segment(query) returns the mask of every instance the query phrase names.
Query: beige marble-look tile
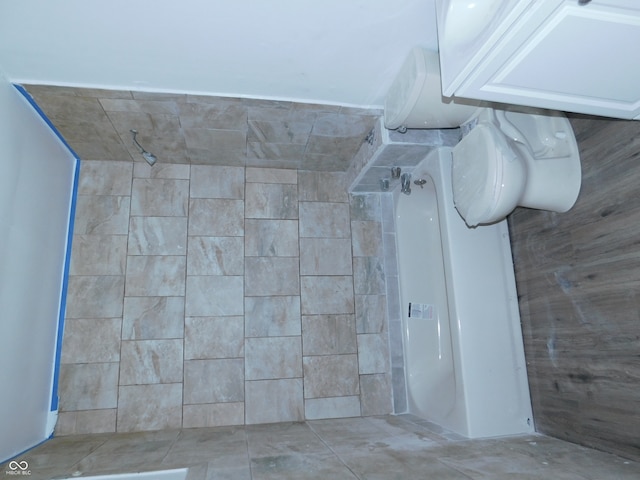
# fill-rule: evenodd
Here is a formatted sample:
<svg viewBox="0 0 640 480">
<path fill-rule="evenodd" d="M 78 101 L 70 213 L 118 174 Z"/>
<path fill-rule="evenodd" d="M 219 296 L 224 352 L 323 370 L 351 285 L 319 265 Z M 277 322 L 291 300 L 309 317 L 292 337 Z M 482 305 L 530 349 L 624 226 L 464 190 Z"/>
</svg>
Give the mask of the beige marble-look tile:
<svg viewBox="0 0 640 480">
<path fill-rule="evenodd" d="M 303 354 L 306 356 L 315 355 L 331 355 L 338 354 L 357 353 L 356 331 L 355 326 L 355 320 L 353 315 L 315 315 L 313 316 L 302 316 L 302 323 Z"/>
<path fill-rule="evenodd" d="M 123 341 L 121 347 L 120 372 L 119 385 L 135 385 L 165 383 L 181 383 L 183 376 L 182 362 L 183 358 L 183 339 L 165 339 L 163 340 L 147 340 Z"/>
<path fill-rule="evenodd" d="M 187 275 L 244 275 L 244 239 L 241 237 L 214 237 L 190 236 L 188 242 L 187 271 Z"/>
<path fill-rule="evenodd" d="M 246 167 L 246 182 L 255 183 L 295 184 L 297 184 L 298 178 L 297 170 L 291 169 L 261 168 L 252 167 Z"/>
<path fill-rule="evenodd" d="M 247 140 L 252 142 L 273 143 L 290 143 L 294 144 L 305 145 L 311 132 L 313 125 L 313 120 L 310 115 L 306 114 L 305 120 L 298 114 L 297 121 L 272 121 L 253 119 L 249 119 Z"/>
<path fill-rule="evenodd" d="M 131 199 L 129 196 L 111 196 L 77 195 L 76 210 L 74 224 L 74 231 L 75 235 L 91 234 L 94 235 L 127 235 L 129 224 L 129 214 Z"/>
<path fill-rule="evenodd" d="M 134 178 L 131 199 L 131 216 L 186 216 L 188 213 L 189 181 L 185 180 L 167 179 L 150 179 Z"/>
<path fill-rule="evenodd" d="M 386 296 L 382 295 L 355 295 L 355 314 L 357 333 L 380 333 L 385 330 L 387 306 Z"/>
<path fill-rule="evenodd" d="M 373 295 L 382 295 L 386 293 L 385 280 L 385 275 L 383 261 L 378 257 L 353 257 L 353 267 L 354 291 L 356 294 Z"/>
<path fill-rule="evenodd" d="M 231 167 L 212 165 L 192 165 L 191 170 L 190 198 L 217 198 L 240 199 L 244 199 L 244 183 L 245 173 L 243 167 Z"/>
<path fill-rule="evenodd" d="M 181 103 L 178 104 L 181 123 L 183 127 L 193 128 L 228 129 L 242 131 L 247 129 L 247 107 L 238 102 L 230 102 L 229 99 L 222 99 L 218 98 L 214 103 L 205 103 L 201 101 Z"/>
<path fill-rule="evenodd" d="M 359 370 L 361 374 L 388 373 L 389 369 L 389 357 L 388 336 L 385 332 L 380 334 L 357 334 Z"/>
<path fill-rule="evenodd" d="M 326 397 L 324 398 L 311 398 L 305 399 L 305 418 L 309 420 L 336 418 L 343 418 L 356 417 L 361 415 L 360 396 L 354 396 Z"/>
<path fill-rule="evenodd" d="M 305 399 L 310 398 L 346 396 L 359 395 L 358 356 L 353 354 L 346 355 L 306 356 L 303 358 L 304 380 L 304 391 Z"/>
<path fill-rule="evenodd" d="M 186 255 L 187 251 L 187 217 L 131 217 L 130 222 L 128 242 L 128 255 Z"/>
<path fill-rule="evenodd" d="M 352 275 L 352 258 L 351 241 L 347 238 L 300 238 L 300 275 Z"/>
<path fill-rule="evenodd" d="M 168 384 L 134 385 L 120 387 L 118 397 L 117 432 L 126 432 L 175 429 L 180 427 L 182 423 L 182 384 L 178 383 Z"/>
<path fill-rule="evenodd" d="M 337 170 L 337 163 L 342 163 L 342 171 L 346 170 L 348 166 L 348 162 L 350 162 L 356 154 L 362 143 L 364 136 L 360 138 L 354 137 L 335 137 L 315 135 L 311 135 L 305 150 L 305 158 L 312 155 L 325 157 L 333 162 L 333 168 L 330 170 Z M 303 169 L 311 169 L 309 164 L 305 164 Z"/>
<path fill-rule="evenodd" d="M 117 409 L 112 409 L 96 410 L 61 412 L 58 416 L 58 420 L 55 427 L 54 435 L 57 437 L 61 436 L 89 434 L 108 433 L 116 431 L 116 419 Z"/>
<path fill-rule="evenodd" d="M 67 296 L 66 318 L 115 318 L 122 316 L 122 307 L 124 295 L 125 276 L 69 276 Z"/>
<path fill-rule="evenodd" d="M 298 230 L 298 220 L 249 219 L 245 219 L 245 256 L 266 256 L 297 257 L 299 253 Z"/>
<path fill-rule="evenodd" d="M 244 277 L 240 276 L 187 276 L 185 312 L 186 316 L 234 316 L 243 315 L 244 311 Z"/>
<path fill-rule="evenodd" d="M 65 322 L 63 345 L 61 359 L 62 363 L 95 363 L 118 362 L 120 358 L 121 319 L 117 318 L 103 319 L 76 319 L 68 318 Z"/>
<path fill-rule="evenodd" d="M 189 225 L 188 232 L 190 236 L 243 236 L 244 232 L 244 203 L 242 200 L 226 199 L 201 199 L 197 198 L 190 201 L 190 206 Z"/>
<path fill-rule="evenodd" d="M 192 163 L 193 164 L 236 165 L 244 165 L 246 157 L 247 142 L 246 141 L 246 131 L 236 130 L 223 130 L 193 127 L 183 128 L 187 150 Z"/>
<path fill-rule="evenodd" d="M 360 375 L 360 392 L 361 412 L 363 416 L 373 416 L 390 414 L 393 410 L 393 403 L 391 381 L 390 375 L 386 374 L 376 374 L 372 375 Z"/>
<path fill-rule="evenodd" d="M 341 172 L 298 171 L 299 197 L 299 201 L 322 202 L 338 202 L 343 203 L 348 202 L 348 195 L 345 183 L 345 174 Z"/>
<path fill-rule="evenodd" d="M 244 315 L 245 323 L 245 337 L 286 336 L 301 335 L 300 296 L 282 296 L 250 297 L 246 296 L 244 299 L 245 303 L 245 311 Z"/>
<path fill-rule="evenodd" d="M 186 257 L 182 256 L 129 256 L 127 262 L 127 270 L 125 291 L 127 296 L 183 296 L 185 291 Z"/>
<path fill-rule="evenodd" d="M 300 202 L 300 237 L 344 238 L 350 238 L 350 231 L 349 208 L 348 204 L 344 203 L 312 202 Z"/>
<path fill-rule="evenodd" d="M 127 235 L 75 235 L 73 241 L 71 263 L 69 275 L 124 275 L 127 251 Z"/>
<path fill-rule="evenodd" d="M 383 255 L 382 226 L 380 222 L 364 221 L 352 221 L 351 226 L 353 249 L 353 257 L 364 257 L 368 256 L 375 257 L 379 257 Z"/>
<path fill-rule="evenodd" d="M 379 221 L 382 217 L 381 194 L 351 194 L 349 198 L 351 220 L 370 221 Z"/>
<path fill-rule="evenodd" d="M 244 360 L 240 358 L 228 359 L 188 360 L 184 362 L 184 404 L 205 404 L 235 402 L 244 402 Z"/>
<path fill-rule="evenodd" d="M 246 296 L 300 295 L 299 261 L 297 257 L 245 257 L 245 294 Z"/>
<path fill-rule="evenodd" d="M 245 206 L 246 210 L 245 214 L 246 218 L 281 219 L 298 219 L 298 201 L 297 186 L 292 184 L 250 183 L 246 183 L 246 189 Z"/>
<path fill-rule="evenodd" d="M 313 135 L 332 137 L 359 137 L 362 142 L 367 134 L 371 129 L 375 121 L 375 117 L 366 115 L 361 115 L 342 113 L 320 113 L 315 121 L 313 129 Z"/>
<path fill-rule="evenodd" d="M 134 162 L 133 178 L 159 178 L 190 180 L 190 165 L 180 164 L 171 164 L 157 163 L 153 166 L 148 165 L 146 162 Z"/>
<path fill-rule="evenodd" d="M 290 169 L 294 170 L 300 167 L 301 160 L 304 156 L 305 149 L 305 145 L 285 143 L 247 142 L 247 161 L 246 165 L 249 167 L 262 167 L 266 166 L 277 169 Z"/>
<path fill-rule="evenodd" d="M 244 402 L 230 402 L 228 403 L 183 405 L 183 428 L 198 428 L 237 425 L 244 425 Z"/>
<path fill-rule="evenodd" d="M 131 188 L 133 164 L 130 162 L 96 161 L 87 160 L 83 160 L 81 164 L 80 175 L 78 186 L 78 195 L 110 195 L 127 196 L 131 194 Z"/>
<path fill-rule="evenodd" d="M 244 318 L 240 316 L 229 316 L 225 317 L 185 317 L 184 360 L 197 359 L 234 358 L 244 357 Z"/>
<path fill-rule="evenodd" d="M 351 276 L 304 276 L 300 278 L 301 284 L 301 298 L 302 314 L 308 315 L 321 314 L 347 314 L 354 313 L 354 305 L 353 282 Z"/>
<path fill-rule="evenodd" d="M 122 340 L 138 340 L 172 338 L 182 338 L 184 331 L 184 297 L 125 297 L 122 327 Z"/>
<path fill-rule="evenodd" d="M 302 350 L 301 339 L 298 335 L 290 337 L 269 337 L 249 338 L 245 339 L 245 380 L 259 380 L 302 377 Z"/>
<path fill-rule="evenodd" d="M 87 410 L 116 408 L 118 401 L 118 362 L 109 363 L 67 364 L 62 364 L 60 368 L 59 393 L 61 411 Z"/>
<path fill-rule="evenodd" d="M 352 152 L 341 152 L 337 155 L 332 152 L 313 153 L 313 148 L 306 151 L 298 168 L 302 170 L 325 172 L 346 172 L 349 168 L 354 155 Z M 353 149 L 353 144 L 349 141 L 346 146 Z M 316 136 L 313 140 L 317 145 L 317 141 L 314 140 L 318 138 Z"/>
<path fill-rule="evenodd" d="M 299 377 L 289 379 L 265 380 L 248 381 L 245 385 L 246 397 L 245 403 L 246 407 L 245 424 L 255 424 L 298 421 L 302 421 L 304 417 L 303 382 Z"/>
<path fill-rule="evenodd" d="M 125 99 L 117 98 L 98 98 L 105 112 L 130 112 L 156 114 L 175 115 L 178 113 L 178 107 L 176 101 L 167 99 L 163 101 L 159 100 Z"/>
</svg>

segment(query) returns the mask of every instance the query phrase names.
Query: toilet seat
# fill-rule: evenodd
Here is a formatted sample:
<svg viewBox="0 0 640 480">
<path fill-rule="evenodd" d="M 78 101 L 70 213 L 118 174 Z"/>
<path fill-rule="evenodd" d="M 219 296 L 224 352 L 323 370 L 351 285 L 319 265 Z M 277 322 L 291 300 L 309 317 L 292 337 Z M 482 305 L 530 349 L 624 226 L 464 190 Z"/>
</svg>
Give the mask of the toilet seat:
<svg viewBox="0 0 640 480">
<path fill-rule="evenodd" d="M 480 122 L 452 149 L 452 187 L 455 207 L 469 226 L 491 223 L 502 219 L 515 208 L 525 180 L 518 156 L 503 133 L 494 124 Z M 505 182 L 505 177 L 508 173 L 509 182 Z"/>
</svg>

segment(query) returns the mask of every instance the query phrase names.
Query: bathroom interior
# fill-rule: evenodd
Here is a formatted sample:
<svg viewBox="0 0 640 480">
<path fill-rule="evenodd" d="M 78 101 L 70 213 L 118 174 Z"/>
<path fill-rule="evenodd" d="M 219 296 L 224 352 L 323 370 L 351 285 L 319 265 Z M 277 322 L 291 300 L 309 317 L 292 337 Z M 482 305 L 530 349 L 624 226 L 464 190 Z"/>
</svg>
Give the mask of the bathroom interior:
<svg viewBox="0 0 640 480">
<path fill-rule="evenodd" d="M 338 94 L 321 78 L 318 97 L 301 81 L 253 87 L 240 70 L 206 89 L 175 74 L 136 70 L 117 78 L 121 56 L 122 50 L 103 50 L 103 68 L 82 61 L 68 71 L 32 52 L 50 47 L 27 43 L 23 32 L 16 47 L 0 49 L 0 70 L 44 115 L 80 160 L 72 216 L 72 240 L 65 285 L 66 307 L 56 383 L 58 401 L 53 437 L 31 451 L 24 448 L 0 459 L 7 476 L 29 471 L 31 478 L 62 478 L 183 468 L 187 479 L 232 478 L 403 478 L 412 475 L 440 478 L 636 478 L 640 472 L 640 397 L 637 386 L 640 375 L 640 256 L 636 255 L 640 207 L 634 193 L 640 173 L 640 122 L 597 111 L 566 109 L 580 155 L 580 192 L 565 212 L 516 207 L 503 223 L 513 261 L 514 295 L 530 415 L 520 434 L 464 435 L 412 409 L 401 296 L 396 203 L 416 197 L 429 186 L 424 176 L 410 177 L 411 195 L 402 195 L 402 178 L 439 153 L 461 145 L 461 128 L 386 128 L 385 96 L 414 44 L 437 52 L 436 8 L 450 2 L 407 1 L 397 18 L 386 19 L 379 1 L 370 8 L 399 32 L 407 21 L 412 26 L 403 42 L 390 46 L 392 60 L 377 96 L 361 97 Z M 42 27 L 51 6 L 35 1 L 7 6 L 7 19 L 27 18 Z M 504 399 L 493 389 L 483 403 L 468 408 L 483 413 Z M 79 9 L 81 35 L 98 10 Z M 156 41 L 142 36 L 127 19 L 121 28 L 139 41 Z M 60 23 L 77 4 L 67 0 L 56 15 Z M 361 6 L 350 6 L 343 15 L 365 16 Z M 238 15 L 232 7 L 221 7 L 220 17 Z M 19 32 L 8 27 L 0 44 Z M 36 5 L 44 18 L 25 12 Z M 141 1 L 135 12 L 149 15 Z"/>
</svg>

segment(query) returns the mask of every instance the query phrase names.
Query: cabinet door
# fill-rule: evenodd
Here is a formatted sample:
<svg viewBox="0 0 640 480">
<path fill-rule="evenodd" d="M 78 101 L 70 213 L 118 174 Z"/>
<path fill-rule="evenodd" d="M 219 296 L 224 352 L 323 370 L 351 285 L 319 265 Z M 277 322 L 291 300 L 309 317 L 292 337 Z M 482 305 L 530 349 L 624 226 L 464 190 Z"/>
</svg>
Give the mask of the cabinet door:
<svg viewBox="0 0 640 480">
<path fill-rule="evenodd" d="M 544 6 L 532 8 L 512 25 L 456 91 L 457 96 L 631 119 L 640 117 L 640 56 L 637 52 L 640 42 L 640 4 L 635 0 L 595 0 L 582 4 L 577 0 L 564 0 L 550 13 Z"/>
</svg>

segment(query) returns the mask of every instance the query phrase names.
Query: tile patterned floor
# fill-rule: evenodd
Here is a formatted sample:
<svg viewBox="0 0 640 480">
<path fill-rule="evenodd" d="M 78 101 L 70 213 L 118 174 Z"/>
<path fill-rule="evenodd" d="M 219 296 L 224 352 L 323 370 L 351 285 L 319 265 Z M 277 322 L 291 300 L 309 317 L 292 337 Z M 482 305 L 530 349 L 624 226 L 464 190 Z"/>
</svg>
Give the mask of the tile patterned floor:
<svg viewBox="0 0 640 480">
<path fill-rule="evenodd" d="M 322 420 L 294 423 L 173 430 L 134 433 L 69 436 L 55 438 L 16 459 L 28 462 L 32 480 L 45 480 L 94 475 L 159 470 L 189 467 L 188 480 L 343 479 L 391 480 L 398 479 L 420 479 L 457 480 L 484 479 L 623 480 L 640 479 L 640 463 L 540 435 L 531 435 L 481 440 L 467 440 L 411 415 Z M 8 464 L 0 465 L 0 473 L 11 479 Z"/>
</svg>

